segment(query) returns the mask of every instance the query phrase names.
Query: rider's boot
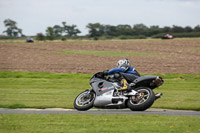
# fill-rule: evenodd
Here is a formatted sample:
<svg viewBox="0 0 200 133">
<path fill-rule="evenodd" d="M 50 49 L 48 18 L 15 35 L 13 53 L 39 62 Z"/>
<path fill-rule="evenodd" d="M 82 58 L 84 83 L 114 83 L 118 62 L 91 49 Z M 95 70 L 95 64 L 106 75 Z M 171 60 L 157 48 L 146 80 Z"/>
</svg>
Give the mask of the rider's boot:
<svg viewBox="0 0 200 133">
<path fill-rule="evenodd" d="M 131 87 L 126 80 L 127 79 L 122 79 L 121 82 L 120 82 L 122 87 L 118 89 L 120 90 L 118 91 L 131 91 Z"/>
</svg>

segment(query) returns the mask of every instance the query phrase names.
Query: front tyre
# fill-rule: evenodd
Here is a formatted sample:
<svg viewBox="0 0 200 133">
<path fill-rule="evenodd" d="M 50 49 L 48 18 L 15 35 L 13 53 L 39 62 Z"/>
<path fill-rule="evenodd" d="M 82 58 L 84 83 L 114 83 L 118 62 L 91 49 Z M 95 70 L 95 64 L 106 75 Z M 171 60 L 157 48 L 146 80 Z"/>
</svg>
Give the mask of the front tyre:
<svg viewBox="0 0 200 133">
<path fill-rule="evenodd" d="M 81 93 L 75 98 L 74 103 L 74 108 L 80 111 L 85 111 L 93 107 L 94 101 L 96 96 L 94 92 L 90 90 L 87 90 Z"/>
<path fill-rule="evenodd" d="M 137 91 L 139 95 L 137 96 L 132 96 L 128 99 L 127 106 L 133 111 L 143 111 L 149 108 L 154 103 L 155 97 L 154 93 L 150 88 L 146 87 L 138 87 L 140 88 L 136 88 L 135 91 Z"/>
</svg>

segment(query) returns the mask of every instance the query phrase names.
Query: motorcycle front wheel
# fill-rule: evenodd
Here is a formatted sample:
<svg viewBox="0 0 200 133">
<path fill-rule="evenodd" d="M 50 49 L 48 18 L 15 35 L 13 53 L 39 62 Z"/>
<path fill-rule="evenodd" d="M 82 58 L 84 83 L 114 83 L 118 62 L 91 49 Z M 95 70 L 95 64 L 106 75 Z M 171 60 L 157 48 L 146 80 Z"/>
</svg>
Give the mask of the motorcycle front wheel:
<svg viewBox="0 0 200 133">
<path fill-rule="evenodd" d="M 138 92 L 138 95 L 137 96 L 133 96 L 129 97 L 127 104 L 128 107 L 133 111 L 143 111 L 149 108 L 153 104 L 155 99 L 155 95 L 153 91 L 150 88 L 146 87 L 141 87 L 137 88 L 134 90 Z"/>
<path fill-rule="evenodd" d="M 81 93 L 75 98 L 74 103 L 74 108 L 80 111 L 85 111 L 93 107 L 94 101 L 96 96 L 94 92 L 89 90 L 87 90 Z"/>
</svg>

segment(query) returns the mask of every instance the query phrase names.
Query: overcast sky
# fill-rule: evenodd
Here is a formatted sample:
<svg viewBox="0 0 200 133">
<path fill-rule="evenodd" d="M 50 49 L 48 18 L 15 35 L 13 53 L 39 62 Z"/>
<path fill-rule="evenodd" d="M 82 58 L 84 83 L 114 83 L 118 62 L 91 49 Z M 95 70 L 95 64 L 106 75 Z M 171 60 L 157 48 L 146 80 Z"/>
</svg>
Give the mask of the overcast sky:
<svg viewBox="0 0 200 133">
<path fill-rule="evenodd" d="M 128 24 L 132 26 L 136 24 L 142 23 L 148 26 L 155 25 L 161 26 L 159 27 L 176 25 L 181 26 L 193 26 L 200 25 L 200 0 L 0 0 L 0 35 L 6 29 L 3 23 L 4 20 L 8 18 L 13 20 L 17 22 L 17 26 L 22 29 L 25 35 L 35 35 L 40 32 L 45 33 L 45 31 L 48 26 L 61 25 L 61 22 L 66 21 L 68 25 L 75 24 L 81 30 L 83 35 L 88 33 L 88 29 L 85 28 L 88 23 L 94 23 L 98 22 L 102 24 L 118 25 L 119 24 Z"/>
</svg>

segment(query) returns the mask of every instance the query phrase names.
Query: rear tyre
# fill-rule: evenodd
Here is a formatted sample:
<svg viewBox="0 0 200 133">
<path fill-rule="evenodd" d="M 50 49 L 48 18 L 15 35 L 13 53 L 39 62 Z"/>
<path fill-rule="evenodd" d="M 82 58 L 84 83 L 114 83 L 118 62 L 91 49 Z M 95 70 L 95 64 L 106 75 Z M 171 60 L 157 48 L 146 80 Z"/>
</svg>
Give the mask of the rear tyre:
<svg viewBox="0 0 200 133">
<path fill-rule="evenodd" d="M 94 92 L 90 90 L 87 90 L 81 93 L 75 98 L 74 103 L 74 108 L 80 111 L 85 111 L 93 107 L 94 101 L 96 96 Z"/>
<path fill-rule="evenodd" d="M 140 88 L 136 88 L 135 91 L 137 91 L 139 94 L 139 96 L 132 96 L 128 99 L 127 106 L 133 111 L 143 111 L 149 108 L 154 103 L 155 97 L 154 93 L 150 88 L 146 87 L 138 87 Z"/>
</svg>

